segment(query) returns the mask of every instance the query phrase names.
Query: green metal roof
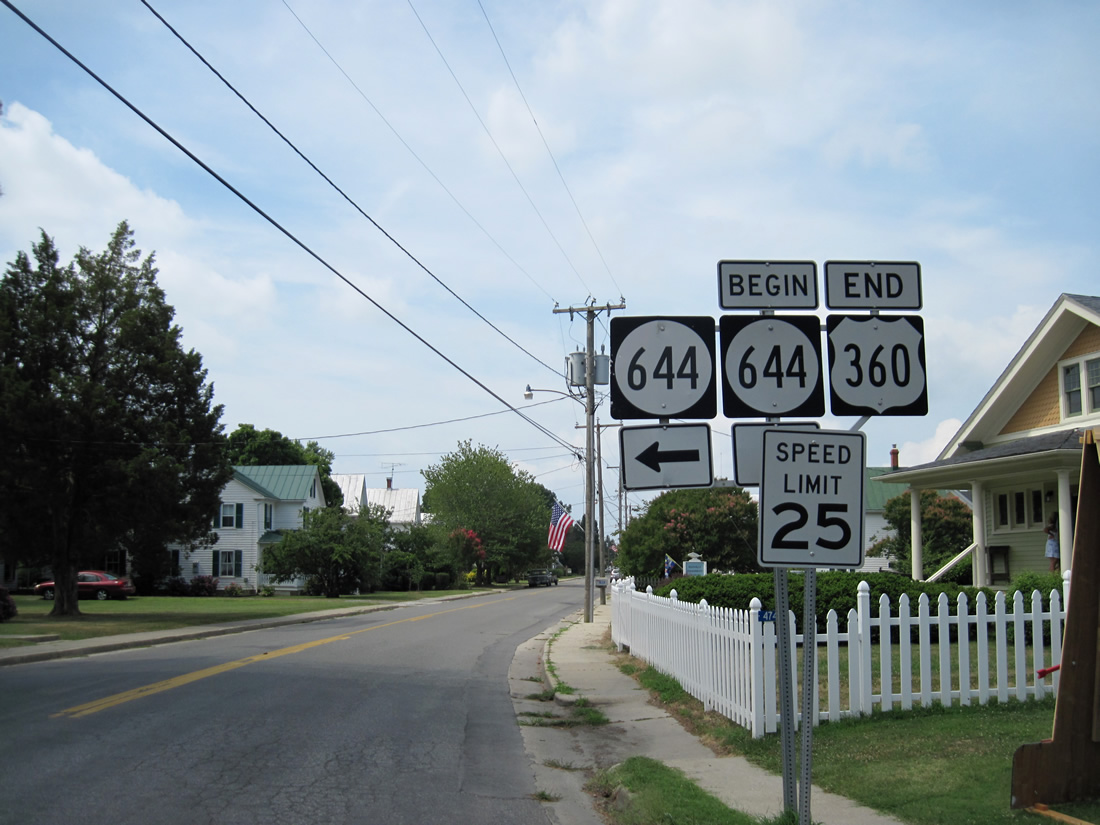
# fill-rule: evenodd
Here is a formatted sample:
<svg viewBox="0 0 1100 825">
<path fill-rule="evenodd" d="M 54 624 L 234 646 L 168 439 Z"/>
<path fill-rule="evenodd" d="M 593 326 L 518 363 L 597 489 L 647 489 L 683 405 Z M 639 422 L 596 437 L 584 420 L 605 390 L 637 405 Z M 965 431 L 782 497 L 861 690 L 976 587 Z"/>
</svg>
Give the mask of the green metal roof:
<svg viewBox="0 0 1100 825">
<path fill-rule="evenodd" d="M 260 465 L 256 466 L 235 466 L 234 471 L 238 479 L 267 497 L 283 500 L 304 500 L 308 498 L 311 486 L 318 477 L 317 468 L 312 465 Z"/>
<path fill-rule="evenodd" d="M 874 479 L 883 477 L 900 471 L 889 467 L 866 467 L 865 472 L 865 510 L 869 512 L 880 512 L 884 510 L 886 502 L 895 497 L 905 493 L 910 489 L 911 485 L 905 482 L 893 483 L 886 481 L 871 481 Z M 936 491 L 940 497 L 952 497 L 953 491 L 945 489 L 941 489 Z"/>
<path fill-rule="evenodd" d="M 880 512 L 884 510 L 887 501 L 904 493 L 909 489 L 909 485 L 902 483 L 876 482 L 872 483 L 872 479 L 890 474 L 893 470 L 889 467 L 867 467 L 865 470 L 866 474 L 865 493 L 865 510 L 875 512 Z"/>
</svg>

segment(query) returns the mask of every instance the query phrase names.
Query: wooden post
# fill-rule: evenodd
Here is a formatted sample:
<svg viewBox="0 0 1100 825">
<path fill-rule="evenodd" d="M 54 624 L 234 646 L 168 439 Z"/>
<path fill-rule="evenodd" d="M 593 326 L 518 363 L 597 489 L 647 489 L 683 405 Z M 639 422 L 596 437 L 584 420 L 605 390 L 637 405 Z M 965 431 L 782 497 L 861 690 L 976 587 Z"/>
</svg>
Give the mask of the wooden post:
<svg viewBox="0 0 1100 825">
<path fill-rule="evenodd" d="M 1093 433 L 1086 430 L 1083 445 L 1076 523 L 1071 560 L 1073 596 L 1068 606 L 1052 739 L 1043 742 L 1023 745 L 1014 754 L 1011 793 L 1011 808 L 1023 808 L 1041 804 L 1056 804 L 1100 797 L 1100 700 L 1100 537 L 1100 462 Z"/>
</svg>

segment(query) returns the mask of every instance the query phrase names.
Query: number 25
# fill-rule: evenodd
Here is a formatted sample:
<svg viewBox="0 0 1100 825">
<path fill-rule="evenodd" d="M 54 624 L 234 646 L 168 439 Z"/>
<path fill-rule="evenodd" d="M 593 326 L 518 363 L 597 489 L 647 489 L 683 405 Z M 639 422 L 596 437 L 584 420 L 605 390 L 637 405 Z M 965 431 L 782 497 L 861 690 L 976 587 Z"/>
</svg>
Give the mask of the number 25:
<svg viewBox="0 0 1100 825">
<path fill-rule="evenodd" d="M 808 519 L 808 512 L 803 505 L 788 501 L 772 508 L 772 512 L 778 516 L 788 512 L 794 512 L 795 518 L 782 526 L 776 533 L 772 547 L 776 549 L 804 550 L 809 548 L 809 541 L 789 538 L 790 534 L 806 526 Z M 845 519 L 831 515 L 835 513 L 848 513 L 848 504 L 833 504 L 819 503 L 817 510 L 817 526 L 824 529 L 835 527 L 840 529 L 841 539 L 816 538 L 815 545 L 831 550 L 838 550 L 846 546 L 852 538 L 851 527 Z"/>
</svg>

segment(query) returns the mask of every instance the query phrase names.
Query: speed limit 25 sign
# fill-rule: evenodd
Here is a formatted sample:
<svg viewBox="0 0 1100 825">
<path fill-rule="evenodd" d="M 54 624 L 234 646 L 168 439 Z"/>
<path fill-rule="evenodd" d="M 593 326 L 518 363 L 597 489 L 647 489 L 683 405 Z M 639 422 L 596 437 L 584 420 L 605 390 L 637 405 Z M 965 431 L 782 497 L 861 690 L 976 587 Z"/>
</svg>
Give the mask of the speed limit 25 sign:
<svg viewBox="0 0 1100 825">
<path fill-rule="evenodd" d="M 817 316 L 776 315 L 748 317 L 724 314 L 720 321 L 720 335 L 723 358 L 723 412 L 728 418 L 784 416 L 819 416 L 825 413 L 820 325 Z"/>
<path fill-rule="evenodd" d="M 788 430 L 778 427 L 763 433 L 764 452 L 759 505 L 759 536 L 757 561 L 763 567 L 854 568 L 863 564 L 865 435 L 859 431 Z"/>
<path fill-rule="evenodd" d="M 831 407 L 833 415 L 927 415 L 928 407 L 923 318 L 916 316 L 867 316 L 829 315 L 827 322 Z"/>
<path fill-rule="evenodd" d="M 715 328 L 714 318 L 703 316 L 669 317 L 628 316 L 612 319 L 610 327 L 611 355 L 611 416 L 616 419 L 667 418 L 711 419 L 717 415 L 716 388 Z"/>
</svg>

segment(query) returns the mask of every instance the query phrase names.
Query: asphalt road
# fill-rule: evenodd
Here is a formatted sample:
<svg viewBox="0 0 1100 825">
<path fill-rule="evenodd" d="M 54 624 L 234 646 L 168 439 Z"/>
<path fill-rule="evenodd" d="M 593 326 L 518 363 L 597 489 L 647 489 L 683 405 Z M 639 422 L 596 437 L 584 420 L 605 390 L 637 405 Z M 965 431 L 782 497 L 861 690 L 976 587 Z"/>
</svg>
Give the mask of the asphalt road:
<svg viewBox="0 0 1100 825">
<path fill-rule="evenodd" d="M 566 582 L 557 587 L 515 591 L 459 601 L 416 604 L 388 611 L 157 647 L 8 667 L 0 670 L 0 819 L 3 825 L 46 823 L 174 824 L 219 823 L 384 823 L 388 825 L 446 823 L 549 823 L 549 815 L 533 797 L 536 790 L 508 691 L 507 672 L 517 647 L 583 604 L 582 582 Z"/>
</svg>

